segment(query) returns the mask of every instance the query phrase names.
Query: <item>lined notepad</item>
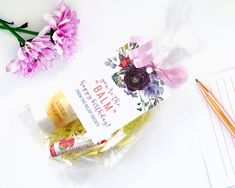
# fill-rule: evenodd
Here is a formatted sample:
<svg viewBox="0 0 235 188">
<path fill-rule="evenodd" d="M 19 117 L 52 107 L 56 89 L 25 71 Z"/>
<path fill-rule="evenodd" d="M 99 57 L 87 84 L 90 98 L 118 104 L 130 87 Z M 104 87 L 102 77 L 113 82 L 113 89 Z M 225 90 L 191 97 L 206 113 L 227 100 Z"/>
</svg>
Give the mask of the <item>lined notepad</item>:
<svg viewBox="0 0 235 188">
<path fill-rule="evenodd" d="M 197 87 L 195 85 L 194 92 L 195 96 L 195 100 L 192 105 L 192 109 L 194 114 L 194 118 L 196 123 L 196 129 L 198 133 L 200 142 L 207 171 L 211 187 L 216 188 L 235 188 L 235 139 L 216 115 L 206 102 Z M 222 104 L 235 122 L 235 68 L 231 68 L 231 69 L 224 71 L 211 75 L 204 79 L 200 78 L 205 85 L 211 90 L 216 97 Z"/>
</svg>

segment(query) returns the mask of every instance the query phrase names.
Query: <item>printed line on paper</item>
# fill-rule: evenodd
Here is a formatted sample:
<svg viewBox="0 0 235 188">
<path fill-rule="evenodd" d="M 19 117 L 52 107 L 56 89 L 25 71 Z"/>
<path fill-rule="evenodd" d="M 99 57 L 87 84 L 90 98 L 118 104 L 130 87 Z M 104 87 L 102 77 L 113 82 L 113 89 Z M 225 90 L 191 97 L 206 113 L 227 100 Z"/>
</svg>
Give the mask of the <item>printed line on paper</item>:
<svg viewBox="0 0 235 188">
<path fill-rule="evenodd" d="M 228 154 L 229 162 L 230 163 L 233 174 L 235 174 L 233 162 L 232 162 L 230 150 L 228 149 L 228 145 L 226 137 L 224 133 L 224 126 L 221 122 L 217 116 L 221 130 L 223 137 L 223 141 L 225 145 L 227 154 Z M 220 88 L 218 82 L 218 80 L 215 81 L 217 89 L 219 96 L 219 100 L 224 107 L 224 100 L 221 94 Z M 229 133 L 230 137 L 231 138 L 231 133 Z M 233 142 L 231 139 L 232 142 L 233 144 Z"/>
</svg>

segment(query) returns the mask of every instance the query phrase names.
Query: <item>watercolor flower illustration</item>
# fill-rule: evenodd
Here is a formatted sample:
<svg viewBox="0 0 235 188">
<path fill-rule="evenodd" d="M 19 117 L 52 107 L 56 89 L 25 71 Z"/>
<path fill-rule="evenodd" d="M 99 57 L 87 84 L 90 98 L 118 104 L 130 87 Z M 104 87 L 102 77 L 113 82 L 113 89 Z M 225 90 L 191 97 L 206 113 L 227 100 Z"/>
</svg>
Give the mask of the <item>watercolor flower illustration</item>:
<svg viewBox="0 0 235 188">
<path fill-rule="evenodd" d="M 17 54 L 17 57 L 9 62 L 6 67 L 6 71 L 15 74 L 25 76 L 30 76 L 37 72 L 42 70 L 46 70 L 52 67 L 57 55 L 64 59 L 65 58 L 69 58 L 76 52 L 77 48 L 77 39 L 79 19 L 78 20 L 76 12 L 71 10 L 69 6 L 65 4 L 63 0 L 58 6 L 57 10 L 50 14 L 46 14 L 46 16 L 48 23 L 40 32 L 32 31 L 27 29 L 28 25 L 27 22 L 20 26 L 19 27 L 15 26 L 13 28 L 14 22 L 10 22 L 0 19 L 0 29 L 8 31 L 15 36 L 19 43 L 20 47 Z M 28 39 L 23 38 L 19 33 L 23 33 L 32 36 L 32 38 Z"/>
<path fill-rule="evenodd" d="M 105 65 L 110 67 L 113 69 L 117 69 L 119 70 L 112 75 L 112 79 L 117 86 L 122 89 L 125 93 L 133 98 L 138 98 L 139 102 L 137 102 L 137 110 L 141 111 L 145 111 L 149 110 L 155 106 L 164 99 L 162 96 L 164 92 L 164 82 L 159 78 L 157 74 L 154 70 L 149 72 L 147 71 L 149 67 L 145 67 L 137 68 L 133 63 L 133 62 L 129 56 L 128 52 L 133 49 L 138 48 L 139 45 L 136 43 L 129 43 L 122 47 L 118 51 L 118 57 L 109 58 L 105 61 Z"/>
<path fill-rule="evenodd" d="M 149 75 L 144 68 L 136 68 L 133 66 L 127 70 L 125 75 L 124 77 L 124 81 L 128 90 L 130 91 L 143 90 L 145 88 L 146 88 L 150 81 Z"/>
</svg>

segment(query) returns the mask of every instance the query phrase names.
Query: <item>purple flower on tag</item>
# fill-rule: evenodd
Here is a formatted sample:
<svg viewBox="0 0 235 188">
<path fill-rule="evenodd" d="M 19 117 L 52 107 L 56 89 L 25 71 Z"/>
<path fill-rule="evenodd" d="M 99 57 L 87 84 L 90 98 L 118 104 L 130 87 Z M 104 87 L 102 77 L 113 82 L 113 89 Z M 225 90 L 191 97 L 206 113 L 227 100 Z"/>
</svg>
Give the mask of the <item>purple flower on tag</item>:
<svg viewBox="0 0 235 188">
<path fill-rule="evenodd" d="M 160 86 L 160 81 L 158 80 L 154 80 L 152 81 L 151 81 L 145 89 L 144 91 L 144 95 L 148 97 L 150 99 L 156 99 L 161 95 L 162 95 L 164 91 L 163 87 Z"/>
<path fill-rule="evenodd" d="M 105 63 L 106 66 L 110 66 L 114 69 L 118 69 L 119 70 L 112 75 L 112 79 L 116 85 L 124 91 L 126 95 L 132 97 L 132 100 L 137 101 L 137 106 L 136 110 L 143 112 L 151 109 L 165 99 L 163 99 L 164 87 L 164 83 L 160 80 L 158 75 L 156 71 L 152 67 L 148 66 L 142 67 L 138 67 L 133 64 L 133 57 L 131 60 L 129 51 L 139 47 L 139 44 L 130 42 L 119 48 L 117 58 L 109 58 Z M 116 65 L 112 67 L 112 64 Z"/>
<path fill-rule="evenodd" d="M 57 52 L 60 56 L 64 58 L 68 58 L 72 56 L 76 51 L 77 47 L 77 37 L 78 25 L 80 21 L 77 17 L 77 16 L 76 12 L 71 10 L 69 6 L 68 6 L 62 1 L 58 6 L 56 11 L 55 11 L 51 14 L 45 14 L 44 17 L 45 19 L 48 23 L 51 28 L 53 33 L 52 37 L 53 41 L 55 44 L 55 48 Z"/>
<path fill-rule="evenodd" d="M 128 89 L 129 90 L 131 91 L 142 90 L 147 86 L 150 81 L 150 79 L 149 75 L 146 71 L 146 70 L 142 68 L 138 68 L 132 67 L 126 73 L 124 77 L 124 81 Z"/>
</svg>

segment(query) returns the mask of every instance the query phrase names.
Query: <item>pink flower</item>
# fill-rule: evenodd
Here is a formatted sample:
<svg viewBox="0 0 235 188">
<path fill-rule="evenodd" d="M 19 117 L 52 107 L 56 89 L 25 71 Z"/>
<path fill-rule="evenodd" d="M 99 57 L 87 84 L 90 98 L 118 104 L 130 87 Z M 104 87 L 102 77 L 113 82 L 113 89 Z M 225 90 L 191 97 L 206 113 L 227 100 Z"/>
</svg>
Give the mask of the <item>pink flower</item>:
<svg viewBox="0 0 235 188">
<path fill-rule="evenodd" d="M 56 53 L 54 48 L 54 44 L 51 41 L 51 37 L 46 35 L 44 35 L 45 31 L 44 29 L 43 31 L 39 33 L 39 35 L 34 38 L 31 42 L 26 42 L 25 45 L 18 50 L 18 57 L 17 59 L 13 59 L 6 67 L 6 71 L 9 72 L 16 74 L 22 75 L 24 76 L 31 75 L 35 72 L 41 70 L 47 69 L 52 66 L 52 62 L 56 57 Z"/>
<path fill-rule="evenodd" d="M 78 25 L 80 21 L 77 17 L 76 12 L 71 10 L 64 2 L 63 0 L 62 1 L 58 6 L 56 11 L 55 11 L 51 14 L 45 14 L 44 17 L 45 19 L 48 23 L 51 28 L 53 33 L 52 38 L 55 45 L 55 48 L 57 52 L 60 56 L 64 58 L 68 58 L 72 56 L 75 52 L 77 48 L 77 35 Z"/>
</svg>

